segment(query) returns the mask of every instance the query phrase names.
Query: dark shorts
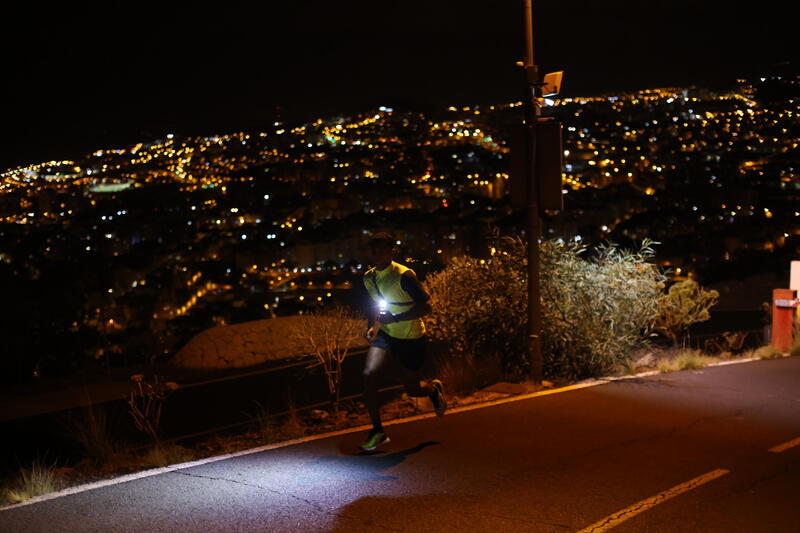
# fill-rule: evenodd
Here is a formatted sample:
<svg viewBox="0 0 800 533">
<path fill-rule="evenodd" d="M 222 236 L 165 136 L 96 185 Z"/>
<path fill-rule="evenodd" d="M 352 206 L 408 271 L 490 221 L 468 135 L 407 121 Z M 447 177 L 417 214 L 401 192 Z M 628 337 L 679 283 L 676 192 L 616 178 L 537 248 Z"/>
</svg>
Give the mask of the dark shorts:
<svg viewBox="0 0 800 533">
<path fill-rule="evenodd" d="M 417 339 L 398 339 L 390 336 L 383 331 L 379 331 L 371 346 L 373 346 L 389 351 L 402 363 L 405 368 L 412 371 L 419 371 L 422 367 L 424 362 L 426 351 L 426 339 L 424 336 Z"/>
</svg>

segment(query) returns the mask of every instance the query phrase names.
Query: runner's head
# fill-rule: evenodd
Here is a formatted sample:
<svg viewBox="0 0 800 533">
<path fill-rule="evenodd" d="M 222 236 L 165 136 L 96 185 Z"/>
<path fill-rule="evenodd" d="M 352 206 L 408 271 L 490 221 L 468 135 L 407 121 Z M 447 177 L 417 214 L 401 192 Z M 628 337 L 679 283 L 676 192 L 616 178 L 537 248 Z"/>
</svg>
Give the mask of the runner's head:
<svg viewBox="0 0 800 533">
<path fill-rule="evenodd" d="M 391 263 L 393 256 L 396 250 L 395 246 L 396 242 L 395 238 L 391 234 L 384 232 L 374 234 L 370 239 L 369 244 L 371 254 L 373 261 L 377 267 L 382 268 Z"/>
</svg>

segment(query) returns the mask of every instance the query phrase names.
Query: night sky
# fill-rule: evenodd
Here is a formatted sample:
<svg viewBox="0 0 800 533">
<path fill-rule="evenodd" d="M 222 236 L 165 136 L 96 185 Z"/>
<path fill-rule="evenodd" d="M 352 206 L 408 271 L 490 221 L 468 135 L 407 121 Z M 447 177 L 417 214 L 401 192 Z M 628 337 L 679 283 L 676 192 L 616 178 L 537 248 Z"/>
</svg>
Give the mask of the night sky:
<svg viewBox="0 0 800 533">
<path fill-rule="evenodd" d="M 519 99 L 520 71 L 514 64 L 523 54 L 522 0 L 481 1 L 338 1 L 294 0 L 285 2 L 214 2 L 213 7 L 139 2 L 108 3 L 101 9 L 66 3 L 29 3 L 15 14 L 5 13 L 0 24 L 0 56 L 3 90 L 1 168 L 53 159 L 78 157 L 88 151 L 158 137 L 166 133 L 207 134 L 260 128 L 278 118 L 290 122 L 389 105 L 399 109 L 427 110 L 448 105 L 493 103 Z M 575 95 L 659 86 L 731 84 L 737 76 L 753 75 L 777 62 L 798 60 L 797 13 L 772 0 L 753 3 L 681 1 L 593 1 L 535 0 L 536 61 L 544 71 L 566 70 L 562 94 Z"/>
</svg>

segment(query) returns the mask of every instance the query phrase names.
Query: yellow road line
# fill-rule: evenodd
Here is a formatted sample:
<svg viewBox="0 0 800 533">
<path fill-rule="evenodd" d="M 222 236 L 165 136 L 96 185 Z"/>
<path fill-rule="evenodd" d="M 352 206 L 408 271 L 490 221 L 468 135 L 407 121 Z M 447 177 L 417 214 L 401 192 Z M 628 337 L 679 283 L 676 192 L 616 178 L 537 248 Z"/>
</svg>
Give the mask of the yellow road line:
<svg viewBox="0 0 800 533">
<path fill-rule="evenodd" d="M 793 447 L 800 445 L 800 437 L 787 442 L 773 447 L 768 450 L 769 452 L 778 453 L 782 452 Z"/>
<path fill-rule="evenodd" d="M 601 520 L 579 531 L 578 533 L 599 533 L 604 532 L 637 515 L 653 507 L 685 492 L 696 488 L 730 472 L 728 470 L 718 469 L 700 476 L 662 492 L 656 495 L 636 503 Z"/>
</svg>

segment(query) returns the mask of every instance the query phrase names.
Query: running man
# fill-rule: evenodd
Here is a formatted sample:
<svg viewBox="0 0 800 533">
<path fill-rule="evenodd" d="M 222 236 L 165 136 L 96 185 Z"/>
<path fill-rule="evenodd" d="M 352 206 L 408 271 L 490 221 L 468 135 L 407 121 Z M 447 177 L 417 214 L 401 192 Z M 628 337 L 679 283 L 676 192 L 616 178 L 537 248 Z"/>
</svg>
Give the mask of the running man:
<svg viewBox="0 0 800 533">
<path fill-rule="evenodd" d="M 412 270 L 393 261 L 396 250 L 394 237 L 387 233 L 377 233 L 371 237 L 369 246 L 375 266 L 364 274 L 363 282 L 370 299 L 371 308 L 368 314 L 368 330 L 365 336 L 371 345 L 368 351 L 364 371 L 364 399 L 373 426 L 360 450 L 370 451 L 390 440 L 381 423 L 378 399 L 378 383 L 379 373 L 392 356 L 399 361 L 402 368 L 402 381 L 408 395 L 414 397 L 429 397 L 438 416 L 444 415 L 447 405 L 442 383 L 438 380 L 422 381 L 420 371 L 424 362 L 426 350 L 425 328 L 421 318 L 430 312 L 429 297 Z"/>
</svg>

